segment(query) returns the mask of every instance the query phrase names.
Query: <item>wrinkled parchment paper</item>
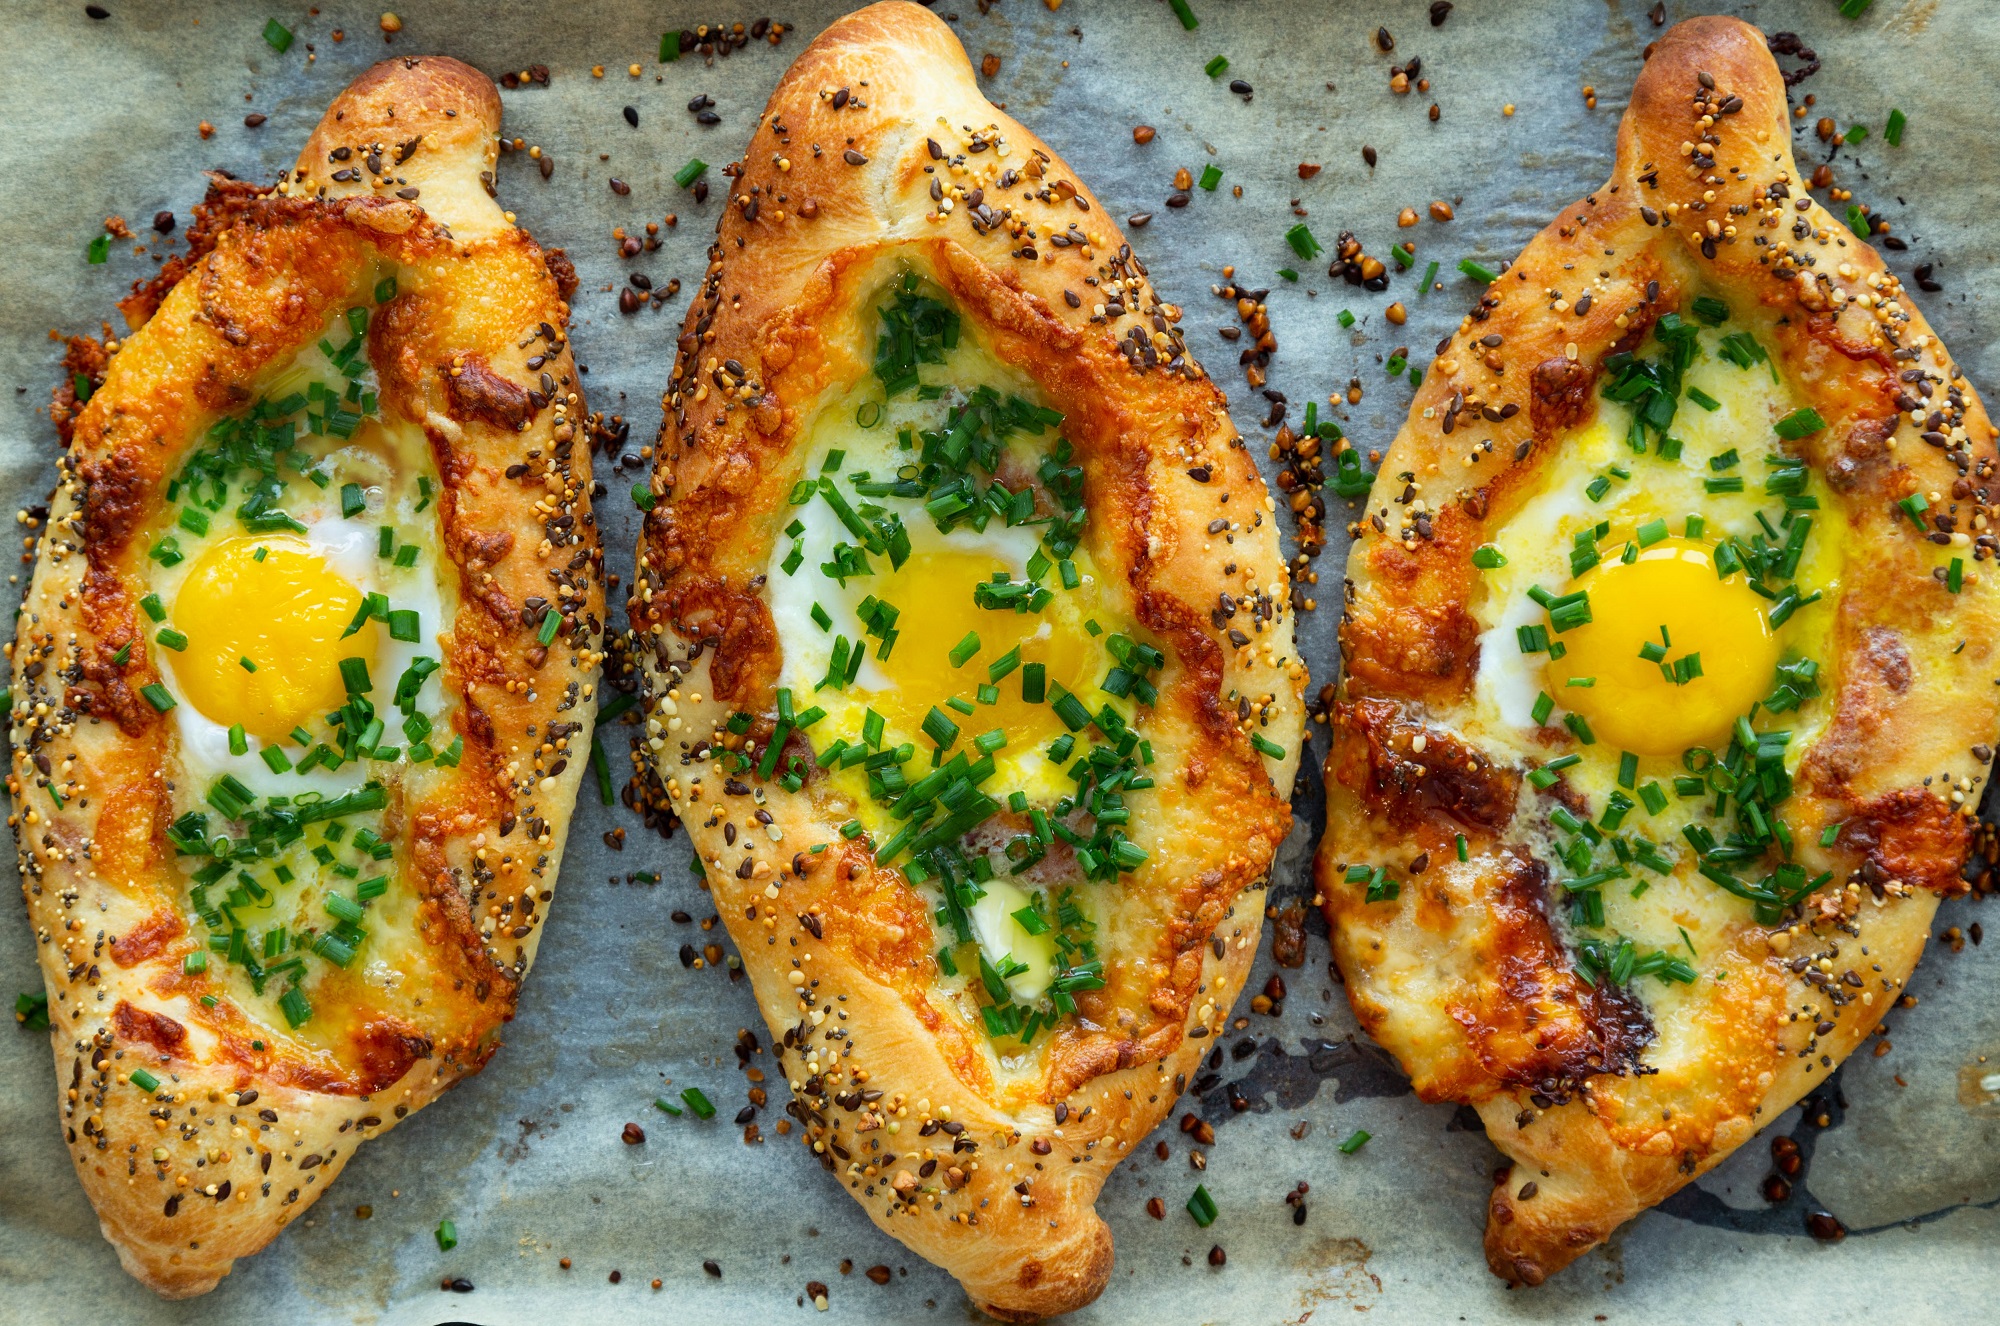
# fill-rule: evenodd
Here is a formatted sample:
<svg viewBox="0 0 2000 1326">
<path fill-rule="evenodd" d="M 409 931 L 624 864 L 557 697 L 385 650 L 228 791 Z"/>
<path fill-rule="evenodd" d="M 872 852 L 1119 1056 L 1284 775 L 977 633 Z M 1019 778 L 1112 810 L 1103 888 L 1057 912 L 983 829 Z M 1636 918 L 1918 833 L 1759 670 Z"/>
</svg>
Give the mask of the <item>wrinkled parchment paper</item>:
<svg viewBox="0 0 2000 1326">
<path fill-rule="evenodd" d="M 201 1301 L 164 1303 L 127 1278 L 101 1236 L 59 1138 L 46 1037 L 0 1027 L 0 1317 L 9 1321 L 507 1323 L 810 1319 L 809 1281 L 828 1285 L 831 1319 L 855 1322 L 962 1320 L 970 1313 L 954 1282 L 879 1233 L 795 1141 L 773 1136 L 786 1094 L 776 1080 L 755 1147 L 730 1122 L 749 1086 L 731 1053 L 739 1028 L 763 1030 L 746 983 L 681 965 L 679 947 L 724 942 L 678 838 L 664 842 L 586 787 L 553 915 L 517 1018 L 489 1069 L 360 1154 L 310 1214 Z M 1082 1322 L 1282 1323 L 1369 1311 L 1371 1322 L 1993 1320 L 2000 1215 L 1999 1009 L 1990 994 L 2000 951 L 1937 942 L 1911 985 L 1922 1006 L 1892 1013 L 1889 1053 L 1849 1061 L 1809 1122 L 1790 1110 L 1724 1166 L 1538 1290 L 1509 1292 L 1485 1270 L 1479 1242 L 1495 1153 L 1471 1116 L 1423 1103 L 1355 1033 L 1317 922 L 1278 1019 L 1246 1007 L 1271 970 L 1268 939 L 1211 1089 L 1186 1103 L 1217 1129 L 1201 1174 L 1171 1122 L 1165 1163 L 1144 1146 L 1112 1176 L 1099 1203 L 1119 1248 L 1113 1282 Z M 1202 27 L 1186 33 L 1163 2 L 938 0 L 975 59 L 1000 57 L 987 91 L 1052 143 L 1119 214 L 1154 213 L 1132 236 L 1261 454 L 1266 409 L 1211 328 L 1234 321 L 1209 289 L 1232 262 L 1246 285 L 1267 286 L 1278 348 L 1269 381 L 1299 408 L 1361 379 L 1364 404 L 1335 412 L 1363 445 L 1386 445 L 1410 398 L 1380 365 L 1400 345 L 1420 364 L 1476 293 L 1453 269 L 1461 256 L 1497 263 L 1608 171 L 1616 122 L 1649 39 L 1651 0 L 1464 0 L 1436 31 L 1423 3 L 1193 3 Z M 552 83 L 506 91 L 507 129 L 554 160 L 547 181 L 525 153 L 502 158 L 499 194 L 545 244 L 566 246 L 584 277 L 573 330 L 592 405 L 630 420 L 633 450 L 651 439 L 685 296 L 621 317 L 614 292 L 632 271 L 693 288 L 725 189 L 700 206 L 670 178 L 688 157 L 732 161 L 782 69 L 843 5 L 796 0 L 771 15 L 798 30 L 715 63 L 655 60 L 664 29 L 766 16 L 682 3 L 398 3 L 403 30 L 386 48 L 375 7 L 105 0 L 103 21 L 74 1 L 13 0 L 0 13 L 9 74 L 0 84 L 0 249 L 7 261 L 0 354 L 0 488 L 15 507 L 46 496 L 55 440 L 43 408 L 60 359 L 48 330 L 89 331 L 153 260 L 116 241 L 104 266 L 83 261 L 106 216 L 122 215 L 152 251 L 151 216 L 198 200 L 206 167 L 266 181 L 287 164 L 332 95 L 367 63 L 393 52 L 454 54 L 494 74 L 547 65 Z M 1806 169 L 1829 155 L 1812 130 L 1822 113 L 1875 131 L 1833 161 L 1838 178 L 1908 239 L 1895 270 L 1929 262 L 1944 290 L 1917 299 L 1990 400 L 2000 387 L 2000 352 L 1990 339 L 2000 228 L 1982 203 L 1996 174 L 1988 71 L 2000 64 L 2000 10 L 1965 1 L 1879 0 L 1853 21 L 1831 0 L 1732 6 L 1768 31 L 1796 30 L 1825 67 L 1793 92 L 1819 99 L 1799 127 Z M 1323 245 L 1352 228 L 1375 255 L 1413 239 L 1418 265 L 1378 296 L 1333 281 L 1284 246 L 1294 199 Z M 41 989 L 23 913 L 0 904 L 0 993 Z M 628 471 L 601 475 L 612 492 L 600 505 L 609 563 L 629 576 L 635 526 Z M 1274 897 L 1303 890 L 1320 790 L 1309 773 Z M 1809 1162 L 1790 1202 L 1772 1208 L 1758 1194 L 1776 1135 L 1796 1136 Z M 1215 164 L 1224 184 L 1178 212 L 1164 207 L 1175 168 Z M 1333 610 L 1321 609 L 1302 633 L 1318 682 L 1334 676 Z M 610 235 L 671 213 L 660 250 L 626 262 Z M 697 1085 L 719 1106 L 715 1120 L 670 1119 L 650 1102 Z M 1808 1239 L 1803 1214 L 1823 1206 L 1854 1231 L 1836 1246 Z M 1397 230 L 1398 210 L 1449 199 L 1457 220 Z M 1414 55 L 1432 88 L 1391 96 L 1389 67 Z M 1222 1213 L 1204 1232 L 1182 1210 L 1200 1180 Z M 1319 598 L 1333 605 L 1345 549 L 1336 529 Z M 1969 928 L 1988 907 L 1956 901 L 1937 924 Z M 259 35 L 273 16 L 297 34 L 281 55 Z M 721 125 L 698 127 L 686 102 L 712 95 Z M 1901 148 L 1882 141 L 1891 107 L 1909 116 Z M 1414 278 L 1437 258 L 1444 289 L 1420 294 Z M 441 1254 L 431 1231 L 452 1218 L 459 1246 Z M 1283 1197 L 1309 1182 L 1303 1225 Z M 1373 1139 L 1349 1157 L 1336 1144 L 1359 1128 Z M 1406 328 L 1382 318 L 1392 298 L 1410 306 Z M 626 1121 L 644 1126 L 645 1145 L 620 1143 Z"/>
</svg>

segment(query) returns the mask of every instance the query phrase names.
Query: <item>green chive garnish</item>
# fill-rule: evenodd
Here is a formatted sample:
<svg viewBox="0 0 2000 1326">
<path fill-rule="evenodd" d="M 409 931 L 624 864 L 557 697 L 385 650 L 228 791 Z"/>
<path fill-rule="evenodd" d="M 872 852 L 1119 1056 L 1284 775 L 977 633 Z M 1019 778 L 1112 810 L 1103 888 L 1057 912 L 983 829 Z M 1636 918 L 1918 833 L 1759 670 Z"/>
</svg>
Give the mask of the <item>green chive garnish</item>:
<svg viewBox="0 0 2000 1326">
<path fill-rule="evenodd" d="M 1198 1185 L 1186 1204 L 1186 1208 L 1199 1227 L 1206 1228 L 1211 1226 L 1220 1214 L 1213 1198 L 1204 1185 Z"/>
</svg>

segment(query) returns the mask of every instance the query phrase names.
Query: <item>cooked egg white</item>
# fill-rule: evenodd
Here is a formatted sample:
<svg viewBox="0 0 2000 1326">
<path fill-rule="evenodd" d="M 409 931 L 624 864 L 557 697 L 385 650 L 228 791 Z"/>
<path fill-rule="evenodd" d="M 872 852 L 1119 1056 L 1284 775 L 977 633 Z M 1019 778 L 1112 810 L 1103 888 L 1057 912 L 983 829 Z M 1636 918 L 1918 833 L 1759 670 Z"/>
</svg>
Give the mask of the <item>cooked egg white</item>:
<svg viewBox="0 0 2000 1326">
<path fill-rule="evenodd" d="M 406 717 L 394 700 L 399 682 L 420 658 L 435 661 L 456 602 L 449 579 L 441 576 L 434 466 L 422 430 L 373 411 L 376 377 L 363 358 L 349 357 L 346 371 L 317 345 L 274 371 L 257 396 L 275 426 L 279 403 L 311 399 L 288 414 L 299 446 L 280 467 L 281 488 L 268 502 L 290 520 L 254 529 L 244 506 L 258 475 L 242 468 L 223 491 L 192 462 L 170 486 L 161 525 L 151 533 L 143 627 L 173 727 L 178 812 L 205 813 L 211 840 L 236 834 L 227 782 L 278 806 L 330 799 L 406 776 L 413 752 L 432 754 L 451 743 L 450 708 L 433 671 Z M 374 835 L 380 813 L 362 812 L 311 825 L 297 841 L 254 855 L 187 856 L 190 925 L 210 939 L 210 970 L 233 978 L 239 1003 L 299 1029 L 297 1000 L 337 969 L 343 932 L 352 942 L 348 971 L 371 983 L 395 984 L 394 957 L 370 934 L 379 917 L 406 916 L 414 900 L 375 876 L 394 876 L 393 850 Z M 348 703 L 350 684 L 361 686 L 384 729 L 374 757 L 300 770 L 310 751 L 341 744 L 329 717 Z M 362 924 L 342 932 L 324 904 L 330 893 L 370 903 Z M 217 948 L 230 931 L 219 908 L 248 934 L 248 959 Z M 326 345 L 360 339 L 344 312 L 328 327 Z M 346 412 L 316 436 L 306 420 Z M 287 973 L 269 980 L 255 975 L 258 963 Z"/>
<path fill-rule="evenodd" d="M 1823 603 L 1800 608 L 1777 630 L 1768 625 L 1769 602 L 1752 592 L 1743 573 L 1716 575 L 1713 548 L 1731 534 L 1746 540 L 1763 533 L 1757 513 L 1776 522 L 1784 503 L 1764 493 L 1769 458 L 1782 454 L 1772 425 L 1798 407 L 1797 399 L 1760 364 L 1744 370 L 1714 354 L 1719 334 L 1707 331 L 1684 383 L 1719 403 L 1712 412 L 1683 397 L 1671 433 L 1683 443 L 1679 460 L 1637 454 L 1627 445 L 1630 407 L 1600 398 L 1593 422 L 1560 441 L 1539 490 L 1498 532 L 1492 545 L 1506 564 L 1483 572 L 1472 609 L 1483 626 L 1474 700 L 1480 739 L 1541 761 L 1551 753 L 1533 717 L 1538 696 L 1551 697 L 1557 726 L 1566 712 L 1583 715 L 1599 739 L 1569 779 L 1587 786 L 1598 803 L 1613 782 L 1594 773 L 1615 773 L 1621 751 L 1632 750 L 1652 777 L 1680 770 L 1680 754 L 1690 746 L 1726 747 L 1733 719 L 1770 690 L 1779 659 L 1802 655 L 1824 661 L 1830 617 Z M 1801 592 L 1836 596 L 1845 554 L 1837 502 L 1814 474 L 1804 490 L 1821 508 L 1800 513 L 1815 522 L 1796 576 Z M 1556 597 L 1582 589 L 1589 594 L 1591 622 L 1550 636 L 1567 650 L 1560 660 L 1520 649 L 1519 628 L 1549 624 L 1549 614 L 1528 592 L 1536 586 Z M 1665 626 L 1665 663 L 1698 653 L 1702 675 L 1677 685 L 1639 653 Z M 1607 524 L 1596 566 L 1573 578 L 1571 556 L 1578 532 Z M 1634 563 L 1619 560 L 1644 525 L 1664 520 L 1666 537 L 1634 551 Z M 1743 492 L 1709 492 L 1706 481 L 1741 476 Z M 1709 462 L 1734 450 L 1737 462 L 1719 470 Z"/>
<path fill-rule="evenodd" d="M 1662 951 L 1703 969 L 1727 927 L 1740 919 L 1744 904 L 1696 873 L 1697 855 L 1682 839 L 1682 828 L 1699 817 L 1720 836 L 1725 826 L 1700 814 L 1713 796 L 1677 790 L 1674 781 L 1728 747 L 1734 723 L 1773 691 L 1778 664 L 1803 657 L 1822 664 L 1821 689 L 1831 694 L 1830 611 L 1848 554 L 1840 502 L 1809 469 L 1798 497 L 1819 504 L 1792 517 L 1814 521 L 1795 575 L 1801 595 L 1824 594 L 1773 626 L 1771 601 L 1751 590 L 1747 574 L 1717 565 L 1717 547 L 1731 537 L 1783 545 L 1785 498 L 1765 491 L 1784 446 L 1772 427 L 1801 404 L 1764 362 L 1742 369 L 1716 352 L 1725 329 L 1703 332 L 1669 435 L 1682 443 L 1676 460 L 1630 447 L 1631 407 L 1599 398 L 1592 422 L 1557 443 L 1539 489 L 1495 534 L 1490 553 L 1471 607 L 1481 625 L 1480 660 L 1466 736 L 1531 767 L 1569 753 L 1581 758 L 1561 772 L 1607 840 L 1654 845 L 1672 870 L 1638 870 L 1603 887 L 1605 925 L 1581 929 L 1562 922 L 1573 943 L 1629 938 L 1641 952 Z M 1825 725 L 1828 703 L 1823 697 L 1778 715 L 1757 715 L 1755 728 L 1790 730 L 1789 768 Z M 1524 781 L 1519 826 L 1552 848 L 1560 837 L 1548 824 L 1551 804 Z M 1659 1019 L 1672 1019 L 1689 987 L 1647 979 L 1634 984 Z M 1588 596 L 1588 621 L 1561 624 L 1533 591 L 1553 600 L 1581 591 Z M 1572 554 L 1580 530 L 1596 533 L 1597 563 L 1573 575 Z M 1521 634 L 1540 628 L 1554 650 L 1524 651 Z M 1647 788 L 1664 803 L 1656 813 L 1640 796 Z"/>
<path fill-rule="evenodd" d="M 996 768 L 983 790 L 1003 801 L 1018 790 L 1032 806 L 1048 807 L 1076 789 L 1067 772 L 1071 759 L 1052 760 L 1048 747 L 1069 731 L 1049 703 L 1061 689 L 1074 692 L 1093 714 L 1108 703 L 1129 721 L 1134 707 L 1097 689 L 1115 663 L 1106 643 L 1112 632 L 1131 630 L 1122 599 L 1101 581 L 1084 547 L 1075 550 L 1076 585 L 1065 589 L 1056 570 L 1036 567 L 1043 525 L 990 518 L 982 531 L 963 524 L 943 533 L 916 499 L 862 496 L 852 485 L 860 475 L 885 481 L 916 460 L 915 430 L 940 428 L 949 410 L 981 387 L 1037 401 L 1033 384 L 998 361 L 968 333 L 926 382 L 951 384 L 931 401 L 906 392 L 887 402 L 873 379 L 834 395 L 819 409 L 802 446 L 808 483 L 829 482 L 859 518 L 900 513 L 910 546 L 900 568 L 886 555 L 866 553 L 866 573 L 844 575 L 834 566 L 836 546 L 858 542 L 834 504 L 804 490 L 766 568 L 766 601 L 784 651 L 779 686 L 791 692 L 794 711 L 825 710 L 807 734 L 822 752 L 836 739 L 857 743 L 879 722 L 881 750 L 911 744 L 916 754 L 904 767 L 911 783 L 929 771 L 934 743 L 923 727 L 934 709 L 960 730 L 954 750 L 990 754 Z M 1012 997 L 1028 1004 L 1044 996 L 1058 963 L 1053 938 L 1027 931 L 1014 915 L 1034 902 L 1031 892 L 1006 881 L 1009 864 L 995 846 L 996 877 L 968 916 L 981 952 L 995 968 L 1025 967 L 1005 980 Z M 900 826 L 870 794 L 867 769 L 855 763 L 829 772 L 834 806 L 884 841 Z M 998 610 L 977 605 L 974 586 L 994 579 L 1021 582 L 1036 572 L 1053 594 L 1038 612 Z M 999 476 L 1018 490 L 1057 439 L 1055 429 L 1011 436 Z M 866 651 L 850 683 L 827 684 L 837 659 L 857 647 Z M 863 616 L 879 601 L 895 608 L 892 634 L 870 632 Z M 1045 699 L 1025 695 L 1033 663 L 1045 670 Z"/>
</svg>

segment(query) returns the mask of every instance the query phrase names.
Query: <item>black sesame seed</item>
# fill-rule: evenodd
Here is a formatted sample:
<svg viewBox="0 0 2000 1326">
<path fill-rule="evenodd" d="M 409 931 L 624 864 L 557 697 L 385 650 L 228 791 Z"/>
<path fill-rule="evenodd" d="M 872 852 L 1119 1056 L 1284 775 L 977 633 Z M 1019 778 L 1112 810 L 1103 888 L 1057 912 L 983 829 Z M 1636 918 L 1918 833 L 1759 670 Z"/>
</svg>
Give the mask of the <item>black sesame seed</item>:
<svg viewBox="0 0 2000 1326">
<path fill-rule="evenodd" d="M 622 113 L 627 123 L 634 128 L 638 127 L 639 117 L 636 107 L 628 105 L 623 108 Z"/>
</svg>

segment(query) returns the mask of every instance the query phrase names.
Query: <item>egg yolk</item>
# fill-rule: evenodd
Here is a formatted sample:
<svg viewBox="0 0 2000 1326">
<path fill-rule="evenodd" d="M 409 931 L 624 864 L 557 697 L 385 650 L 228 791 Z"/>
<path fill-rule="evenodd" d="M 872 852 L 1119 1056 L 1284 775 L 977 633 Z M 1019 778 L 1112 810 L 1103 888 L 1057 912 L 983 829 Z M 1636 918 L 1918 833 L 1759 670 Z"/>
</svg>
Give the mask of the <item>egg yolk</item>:
<svg viewBox="0 0 2000 1326">
<path fill-rule="evenodd" d="M 186 650 L 171 658 L 179 695 L 203 715 L 220 725 L 239 725 L 268 745 L 346 702 L 339 662 L 351 656 L 375 662 L 379 631 L 371 619 L 353 635 L 342 638 L 362 601 L 362 594 L 301 539 L 240 537 L 214 543 L 192 566 L 172 606 L 172 624 L 189 639 Z M 241 665 L 244 658 L 256 665 L 253 672 Z"/>
<path fill-rule="evenodd" d="M 1048 704 L 1024 701 L 1022 666 L 999 678 L 997 704 L 976 704 L 977 687 L 989 682 L 989 667 L 1018 647 L 1021 664 L 1042 663 L 1050 686 L 1045 698 L 1054 699 L 1053 684 L 1088 694 L 1106 651 L 1084 631 L 1077 592 L 1054 588 L 1054 598 L 1039 612 L 984 609 L 974 603 L 974 585 L 1010 568 L 1001 559 L 985 553 L 941 550 L 913 557 L 872 587 L 877 597 L 899 609 L 896 640 L 888 659 L 874 662 L 888 680 L 883 690 L 866 693 L 867 704 L 883 715 L 889 730 L 905 740 L 920 740 L 921 725 L 933 705 L 946 712 L 968 737 L 999 728 L 1007 734 L 1009 748 L 1043 744 L 1067 730 Z M 949 654 L 970 632 L 979 635 L 979 650 L 958 667 Z M 975 703 L 971 716 L 946 708 L 945 702 L 955 696 Z M 868 639 L 872 658 L 880 642 Z"/>
<path fill-rule="evenodd" d="M 1548 666 L 1550 691 L 1560 707 L 1582 714 L 1600 741 L 1639 754 L 1676 755 L 1691 747 L 1726 744 L 1733 721 L 1769 691 L 1781 652 L 1765 616 L 1764 601 L 1750 590 L 1741 571 L 1719 579 L 1707 544 L 1672 537 L 1643 550 L 1630 564 L 1611 557 L 1572 583 L 1571 589 L 1588 592 L 1592 622 L 1556 636 L 1568 651 Z M 1679 684 L 1661 668 L 1698 652 L 1700 675 Z M 1641 654 L 1649 643 L 1665 653 L 1657 662 Z M 1588 687 L 1567 685 L 1573 679 L 1594 679 Z"/>
</svg>

